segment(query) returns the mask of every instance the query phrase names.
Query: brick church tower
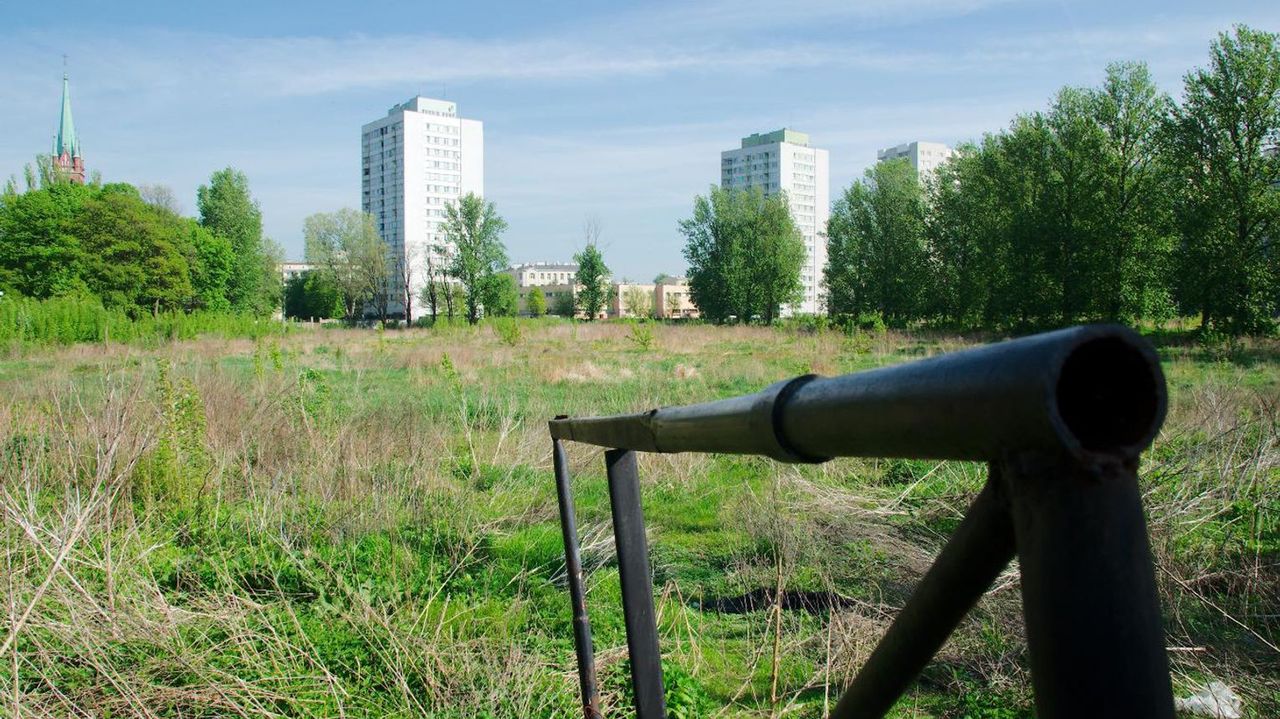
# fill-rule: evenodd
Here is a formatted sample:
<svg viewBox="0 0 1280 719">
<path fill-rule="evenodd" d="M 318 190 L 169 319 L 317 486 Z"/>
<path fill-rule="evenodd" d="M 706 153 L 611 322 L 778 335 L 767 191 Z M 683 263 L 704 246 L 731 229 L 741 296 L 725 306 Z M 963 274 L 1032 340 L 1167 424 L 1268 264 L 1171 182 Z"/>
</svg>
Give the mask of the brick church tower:
<svg viewBox="0 0 1280 719">
<path fill-rule="evenodd" d="M 62 95 L 62 104 L 59 128 L 55 139 L 52 153 L 54 164 L 60 174 L 72 182 L 84 184 L 85 180 L 84 164 L 79 143 L 75 133 L 70 102 L 68 77 L 64 72 Z"/>
</svg>

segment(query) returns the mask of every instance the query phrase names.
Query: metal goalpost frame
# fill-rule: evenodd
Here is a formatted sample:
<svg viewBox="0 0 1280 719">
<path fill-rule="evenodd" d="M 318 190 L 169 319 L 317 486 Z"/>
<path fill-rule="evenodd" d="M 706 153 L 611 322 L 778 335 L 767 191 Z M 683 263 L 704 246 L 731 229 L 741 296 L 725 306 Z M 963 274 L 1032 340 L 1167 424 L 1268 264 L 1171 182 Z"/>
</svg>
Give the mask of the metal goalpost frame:
<svg viewBox="0 0 1280 719">
<path fill-rule="evenodd" d="M 754 394 L 706 403 L 610 417 L 557 417 L 550 422 L 584 716 L 601 716 L 564 441 L 604 446 L 637 719 L 659 719 L 666 714 L 647 545 L 635 452 L 705 452 L 762 455 L 784 462 L 814 463 L 844 456 L 985 461 L 990 469 L 987 483 L 830 715 L 842 719 L 884 716 L 1012 559 L 1019 559 L 1023 608 L 1037 714 L 1043 719 L 1074 717 L 1173 717 L 1172 691 L 1151 554 L 1137 482 L 1138 457 L 1154 440 L 1167 412 L 1166 384 L 1152 345 L 1129 329 L 1114 325 L 1087 325 L 1016 339 L 895 366 L 830 378 L 807 375 L 780 382 Z"/>
</svg>

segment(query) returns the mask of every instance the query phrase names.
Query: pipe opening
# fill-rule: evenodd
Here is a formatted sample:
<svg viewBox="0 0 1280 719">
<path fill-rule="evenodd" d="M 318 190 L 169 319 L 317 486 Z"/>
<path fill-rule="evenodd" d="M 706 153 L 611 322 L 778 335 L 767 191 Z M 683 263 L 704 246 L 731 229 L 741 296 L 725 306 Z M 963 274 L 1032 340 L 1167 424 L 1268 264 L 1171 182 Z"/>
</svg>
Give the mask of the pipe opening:
<svg viewBox="0 0 1280 719">
<path fill-rule="evenodd" d="M 1105 453 L 1131 450 L 1149 440 L 1162 411 L 1161 384 L 1147 357 L 1137 348 L 1120 337 L 1104 337 L 1085 342 L 1071 352 L 1063 364 L 1056 390 L 1058 411 L 1067 429 L 1086 450 Z"/>
</svg>

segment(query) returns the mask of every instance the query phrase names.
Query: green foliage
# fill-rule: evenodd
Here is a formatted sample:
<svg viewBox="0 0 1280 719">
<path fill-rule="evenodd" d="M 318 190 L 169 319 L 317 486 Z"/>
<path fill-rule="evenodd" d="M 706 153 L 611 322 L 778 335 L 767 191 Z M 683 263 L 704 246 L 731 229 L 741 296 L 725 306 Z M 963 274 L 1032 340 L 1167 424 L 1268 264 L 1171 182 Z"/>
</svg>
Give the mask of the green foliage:
<svg viewBox="0 0 1280 719">
<path fill-rule="evenodd" d="M 119 309 L 134 317 L 147 313 L 168 312 L 186 308 L 194 297 L 189 264 L 183 250 L 191 238 L 189 228 L 178 218 L 159 211 L 143 202 L 135 189 L 128 185 L 107 185 L 95 196 L 83 204 L 70 229 L 78 237 L 84 252 L 84 281 L 91 292 L 98 297 L 108 309 Z"/>
<path fill-rule="evenodd" d="M 286 283 L 284 302 L 284 314 L 287 318 L 304 320 L 319 319 L 342 318 L 346 311 L 341 290 L 326 274 L 312 271 L 292 278 Z"/>
<path fill-rule="evenodd" d="M 534 286 L 529 291 L 526 300 L 526 304 L 527 310 L 530 316 L 536 318 L 546 314 L 547 310 L 547 304 L 545 295 L 540 287 Z"/>
<path fill-rule="evenodd" d="M 173 379 L 171 365 L 161 363 L 156 382 L 156 391 L 159 407 L 157 444 L 155 450 L 141 462 L 136 474 L 141 500 L 148 502 L 159 502 L 169 507 L 190 507 L 198 498 L 212 469 L 212 460 L 205 446 L 206 420 L 203 402 L 198 391 L 189 378 Z"/>
<path fill-rule="evenodd" d="M 0 289 L 8 294 L 18 294 L 39 299 L 70 293 L 84 288 L 81 272 L 82 249 L 79 240 L 68 231 L 83 204 L 95 193 L 92 188 L 70 183 L 58 183 L 41 190 L 32 190 L 22 194 L 7 193 L 0 198 Z"/>
<path fill-rule="evenodd" d="M 800 272 L 805 256 L 804 243 L 791 215 L 785 195 L 763 195 L 759 189 L 729 190 L 713 186 L 707 196 L 695 198 L 693 217 L 680 221 L 680 230 L 686 239 L 684 255 L 689 264 L 691 294 L 703 317 L 718 324 L 734 320 L 744 323 L 756 318 L 770 325 L 780 309 L 800 299 Z"/>
<path fill-rule="evenodd" d="M 513 347 L 519 344 L 522 334 L 518 320 L 512 317 L 500 317 L 492 320 L 492 325 L 494 332 L 503 343 Z"/>
<path fill-rule="evenodd" d="M 928 252 L 924 236 L 926 210 L 925 197 L 915 170 L 904 159 L 878 163 L 867 170 L 864 179 L 853 184 L 836 203 L 828 227 L 828 263 L 825 269 L 828 311 L 833 315 L 874 311 L 893 321 L 903 321 L 921 317 L 928 290 Z"/>
<path fill-rule="evenodd" d="M 336 292 L 342 309 L 341 316 L 350 324 L 364 315 L 366 304 L 372 302 L 379 317 L 385 320 L 389 298 L 388 283 L 391 279 L 392 264 L 388 248 L 379 235 L 372 215 L 348 208 L 331 213 L 318 213 L 308 216 L 304 221 L 305 257 L 316 268 L 311 274 L 317 277 L 312 289 L 319 293 Z M 316 311 L 322 309 L 328 299 L 327 295 L 317 299 Z"/>
<path fill-rule="evenodd" d="M 208 185 L 201 185 L 196 193 L 201 225 L 216 235 L 226 238 L 231 244 L 233 261 L 226 289 L 226 298 L 233 311 L 263 316 L 269 315 L 279 304 L 282 287 L 276 267 L 280 259 L 276 250 L 263 238 L 261 211 L 250 192 L 247 178 L 244 173 L 228 167 L 213 174 Z"/>
<path fill-rule="evenodd" d="M 569 318 L 575 317 L 575 303 L 572 295 L 567 291 L 558 294 L 555 299 L 552 313 L 558 316 Z"/>
<path fill-rule="evenodd" d="M 640 321 L 631 323 L 628 335 L 628 340 L 639 350 L 646 352 L 653 348 L 655 341 L 655 336 L 652 323 L 645 321 Z"/>
<path fill-rule="evenodd" d="M 593 240 L 578 253 L 574 254 L 574 261 L 579 265 L 574 280 L 579 287 L 576 298 L 577 308 L 583 312 L 588 320 L 595 320 L 605 307 L 609 297 L 609 272 L 598 247 Z"/>
<path fill-rule="evenodd" d="M 446 272 L 451 277 L 459 281 L 465 292 L 466 313 L 469 324 L 478 323 L 484 288 L 490 277 L 498 272 L 507 262 L 505 249 L 500 237 L 507 228 L 507 223 L 497 214 L 495 205 L 472 193 L 468 193 L 456 202 L 446 205 L 443 233 L 453 249 Z"/>
<path fill-rule="evenodd" d="M 507 273 L 498 273 L 489 276 L 484 282 L 482 304 L 486 316 L 497 317 L 514 317 L 518 312 L 519 296 L 515 278 Z"/>
<path fill-rule="evenodd" d="M 132 318 L 120 310 L 108 310 L 95 298 L 84 296 L 60 297 L 42 301 L 25 298 L 6 297 L 0 298 L 0 343 L 14 345 L 56 345 L 83 342 L 108 342 L 150 344 L 207 335 L 256 338 L 286 332 L 288 326 L 273 320 L 241 315 L 199 312 L 171 312 Z"/>
<path fill-rule="evenodd" d="M 1176 311 L 1200 314 L 1202 330 L 1234 335 L 1271 332 L 1280 299 L 1280 263 L 1270 247 L 1280 216 L 1280 154 L 1272 145 L 1280 130 L 1280 47 L 1275 34 L 1240 27 L 1212 42 L 1210 67 L 1188 73 L 1180 107 L 1158 89 L 1143 63 L 1110 64 L 1101 88 L 1063 88 L 1046 111 L 1017 116 L 1008 129 L 961 148 L 920 191 L 904 166 L 881 162 L 843 194 L 829 223 L 828 309 L 834 316 L 874 310 L 892 324 L 933 320 L 960 326 L 1024 330 L 1088 321 L 1166 320 Z M 703 285 L 707 299 L 736 301 L 731 283 Z M 713 305 L 703 311 L 713 320 L 725 312 Z"/>
<path fill-rule="evenodd" d="M 40 299 L 71 295 L 94 295 L 106 308 L 119 310 L 133 317 L 177 311 L 243 312 L 247 309 L 232 301 L 233 286 L 244 269 L 240 251 L 229 237 L 204 224 L 177 215 L 163 202 L 147 202 L 135 187 L 122 183 L 81 185 L 55 179 L 25 193 L 9 192 L 0 197 L 0 292 Z M 260 240 L 253 262 L 263 276 L 278 284 L 274 257 Z"/>
<path fill-rule="evenodd" d="M 1237 26 L 1232 34 L 1223 33 L 1210 45 L 1210 67 L 1193 70 L 1184 77 L 1184 101 L 1168 120 L 1166 132 L 1171 149 L 1169 159 L 1181 181 L 1174 186 L 1174 212 L 1184 240 L 1179 258 L 1178 295 L 1184 309 L 1201 314 L 1203 328 L 1237 334 L 1271 331 L 1280 287 L 1280 265 L 1273 245 L 1280 222 L 1280 158 L 1274 144 L 1280 132 L 1280 43 L 1276 34 Z"/>
</svg>

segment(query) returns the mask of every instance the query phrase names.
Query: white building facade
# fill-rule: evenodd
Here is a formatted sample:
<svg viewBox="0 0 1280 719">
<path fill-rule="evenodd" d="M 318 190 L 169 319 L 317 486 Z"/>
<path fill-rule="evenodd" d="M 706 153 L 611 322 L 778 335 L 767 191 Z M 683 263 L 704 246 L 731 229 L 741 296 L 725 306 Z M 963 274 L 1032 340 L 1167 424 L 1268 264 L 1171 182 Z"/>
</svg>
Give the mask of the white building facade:
<svg viewBox="0 0 1280 719">
<path fill-rule="evenodd" d="M 939 167 L 953 157 L 955 153 L 954 149 L 942 143 L 919 141 L 913 141 L 877 151 L 877 162 L 898 159 L 907 159 L 922 181 L 931 178 Z"/>
<path fill-rule="evenodd" d="M 827 241 L 826 230 L 830 212 L 829 159 L 827 150 L 812 147 L 807 134 L 788 129 L 782 129 L 769 133 L 755 134 L 742 139 L 741 147 L 721 152 L 721 186 L 726 189 L 760 188 L 766 194 L 786 193 L 793 217 L 803 237 L 806 251 L 806 259 L 801 271 L 803 289 L 802 300 L 795 306 L 781 308 L 785 314 L 797 313 L 814 314 L 825 311 L 823 273 L 827 258 Z"/>
<path fill-rule="evenodd" d="M 443 233 L 446 206 L 469 193 L 484 195 L 484 138 L 482 121 L 460 118 L 454 102 L 418 96 L 391 108 L 386 116 L 362 126 L 362 210 L 372 215 L 381 237 L 389 245 L 394 262 L 409 268 L 413 315 L 410 321 L 427 313 L 425 303 L 420 300 L 421 287 L 425 286 L 428 252 L 440 268 L 442 254 L 432 249 L 445 244 Z M 403 272 L 397 270 L 389 313 L 403 317 Z"/>
</svg>

